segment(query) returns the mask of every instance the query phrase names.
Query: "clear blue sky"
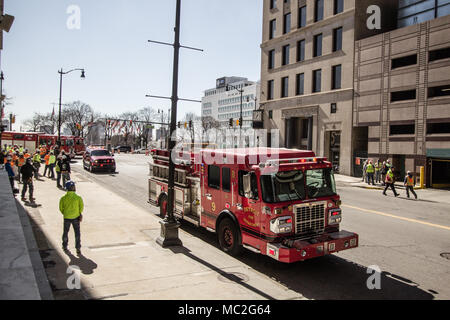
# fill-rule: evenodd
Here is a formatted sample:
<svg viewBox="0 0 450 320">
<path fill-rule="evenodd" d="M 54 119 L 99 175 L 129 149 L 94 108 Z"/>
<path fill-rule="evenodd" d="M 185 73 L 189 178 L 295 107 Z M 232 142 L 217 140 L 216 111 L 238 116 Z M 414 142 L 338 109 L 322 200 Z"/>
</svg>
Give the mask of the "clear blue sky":
<svg viewBox="0 0 450 320">
<path fill-rule="evenodd" d="M 119 114 L 128 111 L 136 111 L 144 107 L 163 108 L 167 110 L 170 106 L 170 101 L 145 98 L 146 94 L 171 96 L 173 53 L 172 47 L 148 43 L 147 39 L 173 43 L 176 0 L 5 0 L 5 13 L 16 16 L 10 33 L 4 33 L 4 47 L 1 58 L 1 66 L 5 76 L 4 88 L 6 95 L 13 97 L 13 105 L 6 108 L 6 113 L 16 113 L 17 124 L 13 129 L 20 130 L 20 122 L 32 117 L 33 112 L 52 112 L 52 102 L 58 103 L 59 91 L 59 69 L 86 68 L 86 80 L 80 80 L 80 72 L 75 72 L 65 76 L 63 84 L 63 103 L 80 100 L 91 105 L 97 113 Z M 181 31 L 181 41 L 183 45 L 204 49 L 204 53 L 182 49 L 180 57 L 179 97 L 200 100 L 204 90 L 214 87 L 216 79 L 223 76 L 241 76 L 258 81 L 260 77 L 260 46 L 262 38 L 262 0 L 182 0 Z M 70 5 L 77 5 L 81 11 L 81 30 L 68 30 L 66 21 L 72 16 L 66 12 Z M 200 103 L 178 102 L 178 119 L 188 112 L 194 111 L 200 115 Z"/>
</svg>

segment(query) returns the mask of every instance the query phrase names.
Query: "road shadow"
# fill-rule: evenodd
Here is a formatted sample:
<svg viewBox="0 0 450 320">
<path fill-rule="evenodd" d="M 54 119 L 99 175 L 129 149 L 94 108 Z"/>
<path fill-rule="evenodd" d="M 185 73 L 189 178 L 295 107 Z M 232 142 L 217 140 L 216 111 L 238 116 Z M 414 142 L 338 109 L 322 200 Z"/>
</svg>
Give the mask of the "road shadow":
<svg viewBox="0 0 450 320">
<path fill-rule="evenodd" d="M 290 289 L 309 299 L 324 300 L 405 300 L 434 300 L 433 294 L 420 288 L 412 281 L 387 271 L 381 272 L 380 277 L 381 289 L 369 290 L 367 284 L 369 278 L 374 272 L 368 273 L 368 268 L 335 255 L 330 255 L 315 259 L 289 264 L 285 264 L 263 255 L 254 253 L 248 250 L 244 250 L 243 254 L 236 258 L 253 269 L 269 277 Z M 182 230 L 204 241 L 220 250 L 216 235 L 183 221 L 181 225 Z"/>
<path fill-rule="evenodd" d="M 92 274 L 97 267 L 96 263 L 82 255 L 78 257 L 68 254 L 70 259 L 69 263 L 62 253 L 54 248 L 51 243 L 46 234 L 41 226 L 45 224 L 36 207 L 23 207 L 29 219 L 39 252 L 52 293 L 55 300 L 83 300 L 92 299 L 87 287 L 81 278 L 81 289 L 69 289 L 67 283 L 69 277 L 74 273 L 69 271 L 69 266 L 78 266 L 83 274 Z M 16 202 L 20 205 L 20 202 Z"/>
<path fill-rule="evenodd" d="M 70 266 L 75 266 L 79 267 L 80 271 L 84 274 L 88 275 L 94 273 L 94 271 L 97 267 L 98 266 L 95 262 L 81 254 L 77 256 L 73 255 L 70 250 L 68 250 L 64 252 L 70 259 L 69 263 L 67 264 Z"/>
</svg>

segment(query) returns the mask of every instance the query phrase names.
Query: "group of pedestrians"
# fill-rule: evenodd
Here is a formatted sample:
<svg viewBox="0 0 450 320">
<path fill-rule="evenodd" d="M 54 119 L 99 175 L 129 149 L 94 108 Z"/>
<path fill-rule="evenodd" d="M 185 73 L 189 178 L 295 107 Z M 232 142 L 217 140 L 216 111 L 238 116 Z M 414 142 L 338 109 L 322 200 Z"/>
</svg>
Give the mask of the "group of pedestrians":
<svg viewBox="0 0 450 320">
<path fill-rule="evenodd" d="M 70 159 L 62 149 L 60 153 L 58 147 L 48 151 L 44 145 L 37 149 L 33 155 L 29 154 L 26 148 L 14 146 L 5 146 L 0 152 L 0 164 L 4 164 L 4 168 L 8 174 L 13 193 L 19 193 L 20 191 L 14 188 L 14 180 L 17 179 L 19 184 L 23 184 L 21 197 L 22 201 L 26 201 L 26 193 L 29 192 L 29 202 L 34 204 L 36 199 L 33 196 L 34 189 L 33 178 L 39 180 L 40 175 L 39 170 L 42 163 L 45 165 L 43 176 L 55 181 L 55 175 L 54 171 L 56 171 L 56 179 L 58 188 L 68 191 L 59 201 L 59 209 L 64 219 L 62 241 L 62 248 L 66 253 L 68 250 L 68 233 L 72 225 L 75 235 L 75 246 L 77 254 L 81 256 L 81 238 L 80 225 L 84 208 L 84 204 L 82 198 L 76 194 L 76 189 L 75 184 L 70 178 L 71 169 L 70 166 Z M 63 180 L 62 186 L 61 179 Z"/>
<path fill-rule="evenodd" d="M 386 192 L 389 188 L 393 191 L 395 197 L 398 197 L 400 194 L 396 191 L 395 186 L 395 167 L 391 165 L 390 160 L 382 161 L 378 160 L 374 163 L 373 160 L 367 159 L 363 164 L 363 182 L 365 182 L 369 185 L 373 185 L 380 184 L 384 186 L 383 195 L 387 195 Z M 410 191 L 414 196 L 417 200 L 417 195 L 414 190 L 415 182 L 414 176 L 412 172 L 408 171 L 404 179 L 403 183 L 406 189 L 406 194 L 409 199 L 410 197 Z"/>
<path fill-rule="evenodd" d="M 70 164 L 70 158 L 66 155 L 64 150 L 59 151 L 58 148 L 49 149 L 42 144 L 32 155 L 26 148 L 15 146 L 5 146 L 0 153 L 0 163 L 4 164 L 6 170 L 8 174 L 11 186 L 14 193 L 19 193 L 20 190 L 14 188 L 14 182 L 16 179 L 18 184 L 23 184 L 21 200 L 25 201 L 27 190 L 29 194 L 29 202 L 34 203 L 35 199 L 33 195 L 34 188 L 33 183 L 33 178 L 39 180 L 41 175 L 39 171 L 41 166 L 44 165 L 44 169 L 43 176 L 56 181 L 57 188 L 64 189 L 66 182 L 70 180 L 70 175 L 71 171 Z M 55 177 L 56 170 L 56 179 Z"/>
</svg>

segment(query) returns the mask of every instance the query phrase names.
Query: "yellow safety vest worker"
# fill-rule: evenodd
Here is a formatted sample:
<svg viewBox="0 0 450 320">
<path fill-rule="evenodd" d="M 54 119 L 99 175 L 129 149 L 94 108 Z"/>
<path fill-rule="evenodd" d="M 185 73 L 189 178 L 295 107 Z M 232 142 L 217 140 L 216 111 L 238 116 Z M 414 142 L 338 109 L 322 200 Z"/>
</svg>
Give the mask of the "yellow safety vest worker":
<svg viewBox="0 0 450 320">
<path fill-rule="evenodd" d="M 391 169 L 390 168 L 386 175 L 386 179 L 385 182 L 388 183 L 394 183 L 394 175 Z"/>
<path fill-rule="evenodd" d="M 369 173 L 373 173 L 375 172 L 375 168 L 374 168 L 373 164 L 368 163 L 370 164 L 367 165 L 366 172 Z"/>
<path fill-rule="evenodd" d="M 415 182 L 414 184 L 414 178 L 412 177 L 407 176 L 407 186 L 414 186 Z"/>
</svg>

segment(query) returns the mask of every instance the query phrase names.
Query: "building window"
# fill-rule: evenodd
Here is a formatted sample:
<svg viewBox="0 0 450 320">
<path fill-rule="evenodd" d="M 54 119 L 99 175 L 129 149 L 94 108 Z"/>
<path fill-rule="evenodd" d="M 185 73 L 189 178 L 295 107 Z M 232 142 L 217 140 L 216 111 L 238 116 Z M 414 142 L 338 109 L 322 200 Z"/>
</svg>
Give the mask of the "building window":
<svg viewBox="0 0 450 320">
<path fill-rule="evenodd" d="M 427 134 L 449 134 L 450 132 L 450 123 L 428 123 L 427 126 Z"/>
<path fill-rule="evenodd" d="M 231 190 L 231 176 L 230 172 L 231 172 L 230 168 L 223 167 L 222 170 L 222 190 L 226 192 L 230 192 Z"/>
<path fill-rule="evenodd" d="M 289 87 L 288 85 L 289 79 L 288 77 L 283 77 L 281 80 L 281 98 L 285 98 L 288 97 L 288 93 Z"/>
<path fill-rule="evenodd" d="M 270 21 L 269 28 L 269 40 L 274 38 L 276 33 L 276 19 L 274 19 Z"/>
<path fill-rule="evenodd" d="M 301 73 L 296 75 L 296 95 L 303 95 L 304 93 L 304 73 Z"/>
<path fill-rule="evenodd" d="M 270 2 L 270 8 L 271 10 L 276 8 L 276 0 L 269 0 Z"/>
<path fill-rule="evenodd" d="M 414 65 L 418 64 L 417 63 L 417 54 L 413 55 L 392 59 L 391 68 L 392 70 L 398 68 Z"/>
<path fill-rule="evenodd" d="M 323 20 L 324 16 L 324 0 L 315 0 L 315 14 L 314 21 L 317 22 Z"/>
<path fill-rule="evenodd" d="M 334 13 L 335 15 L 343 12 L 344 8 L 344 0 L 334 0 Z"/>
<path fill-rule="evenodd" d="M 433 61 L 445 59 L 450 58 L 450 46 L 449 48 L 445 48 L 431 51 L 429 53 L 429 62 L 433 62 Z"/>
<path fill-rule="evenodd" d="M 290 62 L 290 45 L 286 45 L 282 47 L 282 65 L 288 65 Z"/>
<path fill-rule="evenodd" d="M 428 98 L 450 96 L 450 85 L 446 85 L 442 86 L 432 87 L 428 88 Z"/>
<path fill-rule="evenodd" d="M 415 100 L 416 98 L 416 90 L 405 90 L 407 91 L 402 91 L 392 92 L 391 95 L 391 102 L 405 101 L 408 100 Z"/>
<path fill-rule="evenodd" d="M 274 97 L 274 80 L 269 80 L 268 82 L 267 89 L 268 93 L 267 91 L 267 98 L 268 100 L 272 100 Z"/>
<path fill-rule="evenodd" d="M 288 13 L 284 15 L 283 26 L 283 34 L 289 33 L 291 29 L 291 13 Z"/>
<path fill-rule="evenodd" d="M 408 124 L 406 125 L 390 125 L 390 135 L 411 135 L 415 134 L 415 125 L 413 124 Z"/>
<path fill-rule="evenodd" d="M 302 119 L 302 139 L 307 139 L 309 135 L 309 119 Z"/>
<path fill-rule="evenodd" d="M 268 69 L 273 69 L 275 66 L 275 50 L 270 50 L 268 54 Z"/>
<path fill-rule="evenodd" d="M 273 111 L 271 110 L 269 110 L 268 115 L 269 119 L 273 119 Z"/>
<path fill-rule="evenodd" d="M 305 59 L 305 40 L 301 40 L 297 42 L 297 62 L 304 61 Z"/>
<path fill-rule="evenodd" d="M 322 34 L 319 34 L 314 36 L 313 54 L 313 57 L 318 57 L 322 55 Z"/>
<path fill-rule="evenodd" d="M 331 107 L 330 113 L 332 114 L 336 114 L 337 112 L 337 105 L 336 103 L 332 103 L 331 106 Z"/>
<path fill-rule="evenodd" d="M 321 92 L 321 71 L 320 69 L 318 70 L 314 70 L 313 73 L 313 85 L 312 92 L 315 93 Z"/>
<path fill-rule="evenodd" d="M 342 27 L 341 27 L 333 30 L 333 52 L 339 51 L 342 50 L 343 29 Z"/>
<path fill-rule="evenodd" d="M 220 169 L 218 166 L 210 165 L 208 167 L 208 185 L 210 188 L 219 189 L 220 189 Z"/>
<path fill-rule="evenodd" d="M 305 6 L 299 8 L 299 13 L 298 20 L 299 18 L 298 24 L 298 28 L 301 28 L 306 26 L 306 18 L 307 10 L 306 12 L 307 7 Z"/>
<path fill-rule="evenodd" d="M 337 65 L 332 67 L 332 90 L 341 89 L 341 79 L 342 67 L 341 65 Z"/>
</svg>

